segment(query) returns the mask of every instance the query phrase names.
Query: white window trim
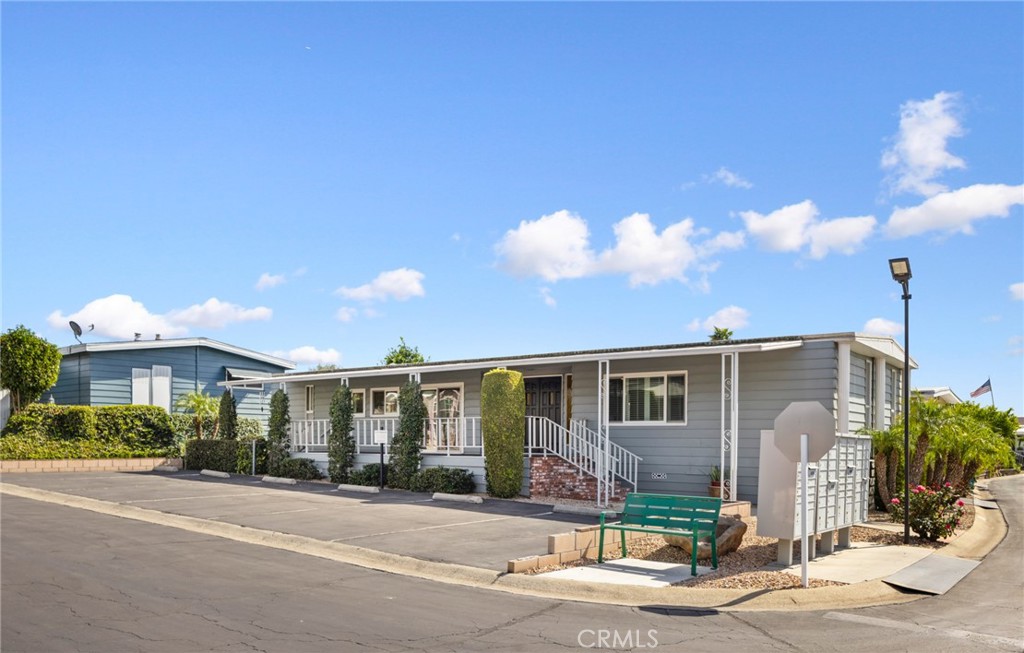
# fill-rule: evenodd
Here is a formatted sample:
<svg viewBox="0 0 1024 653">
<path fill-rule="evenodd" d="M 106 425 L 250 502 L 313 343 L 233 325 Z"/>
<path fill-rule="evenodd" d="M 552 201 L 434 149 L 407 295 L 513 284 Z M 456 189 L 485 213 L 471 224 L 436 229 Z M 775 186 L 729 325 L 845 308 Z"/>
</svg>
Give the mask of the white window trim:
<svg viewBox="0 0 1024 653">
<path fill-rule="evenodd" d="M 389 413 L 385 412 L 379 415 L 373 413 L 373 408 L 372 404 L 373 398 L 373 393 L 378 391 L 386 393 L 391 392 L 400 393 L 400 388 L 396 386 L 397 387 L 377 387 L 371 388 L 369 392 L 370 400 L 369 406 L 364 403 L 364 407 L 367 412 L 369 417 L 378 419 L 382 418 L 395 417 L 399 417 L 399 410 L 393 413 Z M 399 404 L 396 401 L 396 406 Z"/>
<path fill-rule="evenodd" d="M 309 419 L 315 414 L 315 407 L 316 387 L 314 384 L 304 385 L 304 403 L 305 401 L 304 409 L 306 418 Z"/>
<path fill-rule="evenodd" d="M 357 413 L 353 408 L 353 417 L 365 417 L 367 410 L 367 391 L 364 389 L 350 389 L 350 391 L 353 396 L 357 394 L 361 395 L 363 399 L 362 401 L 363 411 Z"/>
<path fill-rule="evenodd" d="M 613 379 L 620 379 L 624 381 L 622 414 L 624 419 L 620 421 L 609 421 L 609 426 L 628 426 L 633 427 L 656 426 L 687 426 L 689 415 L 688 395 L 690 387 L 687 370 L 656 372 L 643 372 L 619 374 L 612 374 L 608 376 L 609 382 Z M 648 378 L 660 376 L 664 379 L 665 387 L 665 420 L 630 420 L 626 419 L 627 414 L 625 404 L 626 395 L 625 388 L 625 380 L 631 378 Z M 684 413 L 686 420 L 668 420 L 668 376 L 682 376 L 684 380 Z"/>
</svg>

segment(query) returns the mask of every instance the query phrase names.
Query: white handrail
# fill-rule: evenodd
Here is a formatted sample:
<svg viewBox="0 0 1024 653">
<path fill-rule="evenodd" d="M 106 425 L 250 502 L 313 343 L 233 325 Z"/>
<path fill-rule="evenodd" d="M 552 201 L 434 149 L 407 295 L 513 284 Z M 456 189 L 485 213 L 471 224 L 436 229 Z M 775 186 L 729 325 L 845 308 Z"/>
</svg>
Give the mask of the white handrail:
<svg viewBox="0 0 1024 653">
<path fill-rule="evenodd" d="M 479 417 L 456 417 L 452 418 L 428 418 L 424 420 L 424 451 L 430 453 L 461 454 L 467 449 L 483 448 Z M 330 419 L 293 420 L 288 430 L 292 450 L 300 452 L 325 452 L 331 428 Z M 386 435 L 385 451 L 387 451 L 398 427 L 398 417 L 374 418 L 356 418 L 353 423 L 353 434 L 359 449 L 380 447 L 374 436 L 376 430 L 383 430 Z"/>
<path fill-rule="evenodd" d="M 583 472 L 596 478 L 600 477 L 600 458 L 603 450 L 601 441 L 596 431 L 587 428 L 583 420 L 570 420 L 570 428 L 566 429 L 548 418 L 531 416 L 526 418 L 527 435 L 526 440 L 527 453 L 531 455 L 538 452 L 544 455 L 550 453 L 559 456 Z M 616 443 L 608 441 L 609 457 L 611 464 L 611 473 L 633 486 L 634 492 L 637 487 L 639 457 Z"/>
</svg>

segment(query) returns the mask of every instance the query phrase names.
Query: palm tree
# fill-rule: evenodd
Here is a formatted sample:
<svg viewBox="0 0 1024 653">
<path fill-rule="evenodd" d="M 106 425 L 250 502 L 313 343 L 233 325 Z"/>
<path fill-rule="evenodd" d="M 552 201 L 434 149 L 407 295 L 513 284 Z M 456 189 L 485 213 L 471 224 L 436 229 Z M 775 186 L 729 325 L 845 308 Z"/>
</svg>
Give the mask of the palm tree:
<svg viewBox="0 0 1024 653">
<path fill-rule="evenodd" d="M 218 415 L 219 407 L 218 400 L 205 393 L 193 391 L 179 397 L 175 402 L 175 408 L 182 412 L 192 414 L 197 439 L 201 439 L 203 435 L 203 425 L 206 420 L 215 419 L 212 438 L 216 438 L 219 425 Z"/>
<path fill-rule="evenodd" d="M 708 337 L 712 341 L 727 341 L 732 339 L 733 331 L 727 328 L 719 327 L 715 326 L 713 334 Z"/>
</svg>

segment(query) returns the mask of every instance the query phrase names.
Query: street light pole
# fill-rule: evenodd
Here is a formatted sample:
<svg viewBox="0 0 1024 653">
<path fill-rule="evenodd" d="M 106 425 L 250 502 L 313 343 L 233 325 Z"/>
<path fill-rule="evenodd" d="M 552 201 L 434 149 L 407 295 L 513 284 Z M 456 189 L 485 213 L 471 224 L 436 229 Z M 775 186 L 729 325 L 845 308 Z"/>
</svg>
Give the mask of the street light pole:
<svg viewBox="0 0 1024 653">
<path fill-rule="evenodd" d="M 910 536 L 909 516 L 910 510 L 910 453 L 909 449 L 910 407 L 909 318 L 909 301 L 911 297 L 909 290 L 909 280 L 912 276 L 908 258 L 889 259 L 890 268 L 893 279 L 900 283 L 903 291 L 902 299 L 904 303 L 904 353 L 903 386 L 904 456 L 904 503 L 903 507 L 904 515 L 904 544 L 909 544 Z"/>
</svg>

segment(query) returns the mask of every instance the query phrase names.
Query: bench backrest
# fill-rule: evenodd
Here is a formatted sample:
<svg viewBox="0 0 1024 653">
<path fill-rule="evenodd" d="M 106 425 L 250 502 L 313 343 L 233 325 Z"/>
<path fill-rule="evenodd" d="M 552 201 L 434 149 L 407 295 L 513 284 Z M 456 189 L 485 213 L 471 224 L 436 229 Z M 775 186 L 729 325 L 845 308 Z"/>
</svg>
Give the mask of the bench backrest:
<svg viewBox="0 0 1024 653">
<path fill-rule="evenodd" d="M 651 527 L 713 530 L 717 527 L 722 499 L 715 497 L 700 497 L 630 493 L 627 497 L 619 521 L 625 525 Z"/>
</svg>

